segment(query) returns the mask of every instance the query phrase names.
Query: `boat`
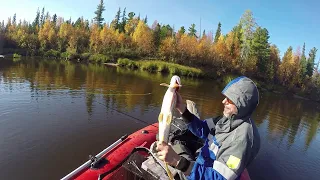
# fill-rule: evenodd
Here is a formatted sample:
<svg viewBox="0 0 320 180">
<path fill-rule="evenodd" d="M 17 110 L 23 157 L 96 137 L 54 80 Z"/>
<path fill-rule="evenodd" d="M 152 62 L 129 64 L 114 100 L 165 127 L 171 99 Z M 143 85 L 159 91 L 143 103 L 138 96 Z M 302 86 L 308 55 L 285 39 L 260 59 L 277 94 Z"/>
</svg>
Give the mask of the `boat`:
<svg viewBox="0 0 320 180">
<path fill-rule="evenodd" d="M 77 180 L 93 180 L 104 179 L 102 180 L 117 179 L 123 180 L 132 179 L 146 179 L 148 173 L 139 167 L 141 162 L 147 158 L 148 154 L 148 150 L 152 143 L 156 141 L 156 135 L 158 132 L 158 123 L 154 123 L 143 128 L 133 133 L 129 136 L 125 135 L 101 152 L 95 156 L 91 158 L 81 166 L 62 178 L 62 180 L 76 179 Z M 251 180 L 246 169 L 242 174 L 240 180 Z M 134 154 L 136 159 L 130 165 L 129 157 L 130 157 Z"/>
</svg>

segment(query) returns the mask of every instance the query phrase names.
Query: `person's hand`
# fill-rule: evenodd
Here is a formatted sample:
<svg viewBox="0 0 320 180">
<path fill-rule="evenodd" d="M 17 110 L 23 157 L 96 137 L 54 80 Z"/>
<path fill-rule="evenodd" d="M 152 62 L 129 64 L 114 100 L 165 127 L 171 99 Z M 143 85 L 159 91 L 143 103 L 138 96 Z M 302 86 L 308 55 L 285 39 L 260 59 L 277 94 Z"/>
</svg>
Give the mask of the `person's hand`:
<svg viewBox="0 0 320 180">
<path fill-rule="evenodd" d="M 163 161 L 167 163 L 172 166 L 176 167 L 181 157 L 173 150 L 171 146 L 164 142 L 157 142 L 157 146 L 156 150 L 158 151 L 157 154 L 158 158 Z"/>
<path fill-rule="evenodd" d="M 177 97 L 176 104 L 176 108 L 180 114 L 184 114 L 182 113 L 184 112 L 186 107 L 185 102 L 184 104 L 181 96 L 178 92 L 176 93 Z"/>
</svg>

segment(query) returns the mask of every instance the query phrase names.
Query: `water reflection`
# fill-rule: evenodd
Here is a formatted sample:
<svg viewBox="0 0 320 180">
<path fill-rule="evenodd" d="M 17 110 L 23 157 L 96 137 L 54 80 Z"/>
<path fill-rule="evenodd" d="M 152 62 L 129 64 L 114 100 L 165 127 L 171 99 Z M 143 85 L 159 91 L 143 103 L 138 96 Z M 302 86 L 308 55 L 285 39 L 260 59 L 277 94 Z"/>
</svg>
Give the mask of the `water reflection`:
<svg viewBox="0 0 320 180">
<path fill-rule="evenodd" d="M 136 71 L 132 71 L 121 68 L 112 67 L 90 64 L 76 64 L 64 61 L 44 60 L 33 60 L 30 59 L 17 62 L 7 61 L 0 62 L 0 91 L 5 92 L 13 92 L 17 94 L 24 92 L 29 92 L 32 99 L 38 101 L 44 98 L 68 96 L 71 97 L 70 102 L 74 98 L 84 97 L 84 103 L 89 120 L 93 119 L 94 113 L 103 107 L 108 114 L 112 108 L 128 114 L 138 113 L 138 118 L 145 118 L 155 117 L 148 122 L 155 122 L 158 111 L 160 107 L 165 89 L 158 85 L 162 82 L 169 82 L 171 76 L 159 74 L 151 74 L 146 72 Z M 316 140 L 319 133 L 319 123 L 320 119 L 319 104 L 265 92 L 260 92 L 261 96 L 260 103 L 253 117 L 259 129 L 263 142 L 270 146 L 274 147 L 272 151 L 279 149 L 287 151 L 294 149 L 294 152 L 304 153 L 307 158 L 312 154 L 317 154 L 319 151 L 320 142 Z M 223 88 L 223 84 L 217 83 L 211 80 L 201 80 L 186 78 L 182 77 L 183 88 L 181 89 L 181 93 L 184 98 L 195 101 L 198 107 L 202 118 L 220 114 L 223 108 L 221 102 L 223 98 L 220 92 Z M 260 157 L 269 160 L 265 163 L 269 165 L 272 158 L 271 150 L 263 147 Z M 312 150 L 308 153 L 309 148 L 314 144 Z M 279 160 L 283 157 L 272 157 Z M 316 161 L 312 157 L 309 161 Z M 319 157 L 316 162 L 320 163 Z"/>
</svg>

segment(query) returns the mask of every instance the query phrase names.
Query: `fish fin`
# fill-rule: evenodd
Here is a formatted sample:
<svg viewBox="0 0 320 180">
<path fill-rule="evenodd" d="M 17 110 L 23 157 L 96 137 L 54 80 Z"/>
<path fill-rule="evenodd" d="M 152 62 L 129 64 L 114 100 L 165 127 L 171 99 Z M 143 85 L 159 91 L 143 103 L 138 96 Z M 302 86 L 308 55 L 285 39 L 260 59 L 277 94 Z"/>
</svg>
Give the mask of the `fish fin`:
<svg viewBox="0 0 320 180">
<path fill-rule="evenodd" d="M 175 84 L 174 83 L 173 88 L 179 88 L 183 86 L 181 85 Z"/>
<path fill-rule="evenodd" d="M 169 87 L 169 84 L 165 83 L 162 83 L 159 85 Z"/>
<path fill-rule="evenodd" d="M 167 115 L 166 122 L 167 125 L 171 125 L 170 124 L 172 120 L 172 115 Z"/>
<path fill-rule="evenodd" d="M 160 113 L 158 117 L 158 120 L 160 124 L 163 120 L 163 113 Z"/>
</svg>

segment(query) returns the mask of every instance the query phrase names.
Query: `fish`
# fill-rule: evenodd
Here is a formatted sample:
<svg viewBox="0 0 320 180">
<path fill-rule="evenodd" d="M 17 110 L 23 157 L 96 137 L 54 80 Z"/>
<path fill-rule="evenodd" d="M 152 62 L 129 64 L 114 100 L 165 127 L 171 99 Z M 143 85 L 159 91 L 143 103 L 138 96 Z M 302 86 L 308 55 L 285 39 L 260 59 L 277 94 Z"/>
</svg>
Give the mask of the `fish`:
<svg viewBox="0 0 320 180">
<path fill-rule="evenodd" d="M 168 87 L 168 88 L 163 98 L 162 105 L 160 113 L 158 117 L 159 127 L 159 141 L 162 142 L 168 143 L 169 139 L 170 127 L 173 116 L 173 111 L 174 111 L 177 100 L 177 92 L 182 86 L 181 81 L 179 76 L 175 75 L 171 78 L 170 84 L 162 83 L 159 85 Z M 173 179 L 172 173 L 170 171 L 166 162 L 165 164 L 167 173 L 169 177 L 169 179 Z"/>
</svg>

